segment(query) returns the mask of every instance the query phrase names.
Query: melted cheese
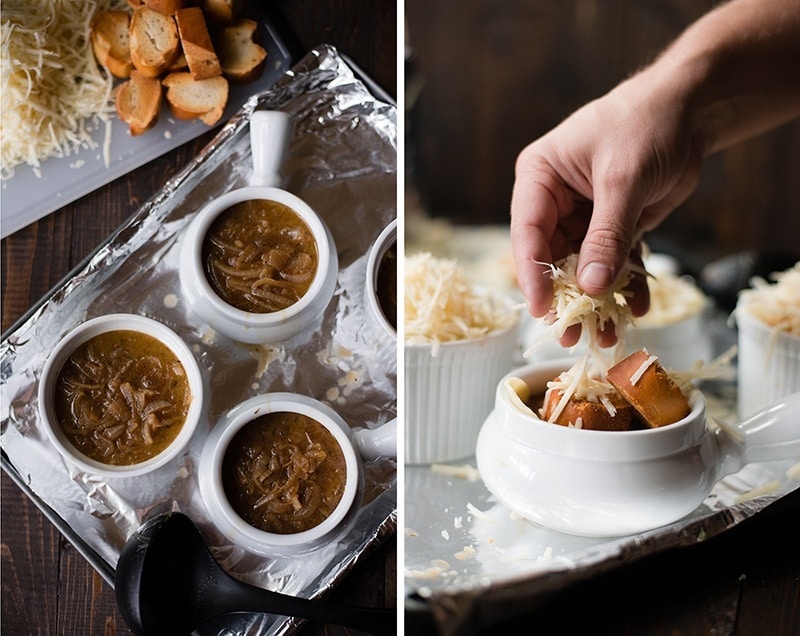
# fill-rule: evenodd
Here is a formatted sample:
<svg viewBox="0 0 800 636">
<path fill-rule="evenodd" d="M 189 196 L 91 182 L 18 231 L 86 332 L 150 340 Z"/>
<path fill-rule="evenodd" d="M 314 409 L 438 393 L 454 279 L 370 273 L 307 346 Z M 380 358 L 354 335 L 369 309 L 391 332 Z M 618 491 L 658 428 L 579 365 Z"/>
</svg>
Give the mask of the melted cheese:
<svg viewBox="0 0 800 636">
<path fill-rule="evenodd" d="M 42 161 L 50 157 L 70 156 L 81 148 L 96 148 L 97 144 L 92 137 L 92 127 L 107 121 L 114 110 L 112 99 L 113 82 L 111 76 L 100 68 L 94 58 L 89 36 L 90 24 L 95 12 L 116 3 L 78 0 L 34 0 L 2 3 L 2 97 L 0 126 L 2 179 L 13 176 L 15 167 L 26 163 L 37 169 Z M 108 135 L 111 129 L 106 128 L 105 153 L 108 149 Z"/>
<path fill-rule="evenodd" d="M 512 326 L 517 320 L 517 313 L 500 299 L 488 294 L 479 293 L 455 260 L 434 258 L 430 253 L 421 253 L 407 257 L 404 267 L 404 308 L 405 344 L 433 344 L 433 356 L 441 343 L 477 338 Z"/>
</svg>

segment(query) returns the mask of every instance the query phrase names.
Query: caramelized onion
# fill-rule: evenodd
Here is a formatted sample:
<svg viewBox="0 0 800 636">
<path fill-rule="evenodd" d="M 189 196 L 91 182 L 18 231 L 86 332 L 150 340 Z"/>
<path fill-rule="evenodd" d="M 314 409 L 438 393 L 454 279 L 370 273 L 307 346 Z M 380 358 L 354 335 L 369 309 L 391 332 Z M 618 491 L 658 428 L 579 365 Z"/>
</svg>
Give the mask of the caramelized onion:
<svg viewBox="0 0 800 636">
<path fill-rule="evenodd" d="M 286 534 L 301 532 L 316 526 L 329 516 L 338 505 L 344 491 L 346 472 L 345 458 L 340 446 L 331 433 L 317 421 L 301 414 L 282 412 L 266 414 L 247 424 L 235 435 L 228 447 L 223 462 L 223 484 L 226 496 L 237 513 L 252 526 L 268 532 Z"/>
<path fill-rule="evenodd" d="M 317 270 L 317 246 L 312 233 L 300 216 L 283 204 L 266 200 L 251 200 L 239 203 L 222 212 L 212 224 L 204 240 L 203 249 L 203 261 L 207 279 L 218 295 L 229 304 L 245 311 L 260 313 L 270 313 L 284 309 L 297 302 L 308 290 Z"/>
<path fill-rule="evenodd" d="M 173 441 L 185 421 L 191 399 L 188 381 L 182 365 L 170 349 L 154 337 L 135 331 L 119 330 L 99 334 L 76 349 L 61 368 L 55 390 L 55 407 L 59 425 L 71 443 L 87 457 L 113 465 L 131 465 L 153 457 Z"/>
</svg>

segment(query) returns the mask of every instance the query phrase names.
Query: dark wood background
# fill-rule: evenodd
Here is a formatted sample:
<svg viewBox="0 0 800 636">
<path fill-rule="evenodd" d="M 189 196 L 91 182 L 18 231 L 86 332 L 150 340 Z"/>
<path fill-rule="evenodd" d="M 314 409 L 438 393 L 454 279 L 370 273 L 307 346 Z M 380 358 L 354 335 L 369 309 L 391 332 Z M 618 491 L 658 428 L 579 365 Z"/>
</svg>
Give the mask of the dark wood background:
<svg viewBox="0 0 800 636">
<path fill-rule="evenodd" d="M 416 100 L 409 124 L 413 177 L 429 214 L 470 224 L 507 223 L 514 164 L 518 152 L 586 102 L 601 95 L 648 62 L 691 22 L 719 2 L 714 0 L 406 0 L 406 11 Z M 800 253 L 800 120 L 712 157 L 706 162 L 698 191 L 661 226 L 657 239 L 666 243 L 693 265 L 743 249 L 781 249 Z"/>
<path fill-rule="evenodd" d="M 32 634 L 79 636 L 130 634 L 116 608 L 113 590 L 6 475 L 2 472 L 2 542 L 0 546 L 2 589 L 0 632 L 13 636 Z M 192 158 L 215 135 L 213 131 L 2 240 L 2 331 L 6 331 L 11 325 L 88 255 Z M 394 0 L 275 0 L 276 20 L 283 21 L 288 42 L 301 54 L 322 43 L 332 44 L 349 57 L 392 96 L 396 98 L 396 8 Z M 396 541 L 390 536 L 383 546 L 367 556 L 332 593 L 331 599 L 340 603 L 378 607 L 396 607 Z M 303 629 L 304 634 L 338 634 L 353 633 L 343 628 L 310 624 Z"/>
</svg>

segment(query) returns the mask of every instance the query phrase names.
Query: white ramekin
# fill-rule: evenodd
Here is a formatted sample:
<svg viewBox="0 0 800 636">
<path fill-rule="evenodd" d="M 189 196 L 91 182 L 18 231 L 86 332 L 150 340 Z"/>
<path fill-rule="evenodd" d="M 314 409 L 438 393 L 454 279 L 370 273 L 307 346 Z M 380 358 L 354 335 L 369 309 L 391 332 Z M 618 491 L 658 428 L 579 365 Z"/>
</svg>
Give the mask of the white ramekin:
<svg viewBox="0 0 800 636">
<path fill-rule="evenodd" d="M 384 228 L 369 251 L 367 263 L 365 284 L 367 300 L 370 308 L 369 315 L 372 321 L 378 325 L 382 332 L 391 338 L 396 339 L 396 329 L 387 319 L 378 298 L 377 287 L 379 270 L 384 256 L 397 240 L 397 223 L 396 218 Z"/>
<path fill-rule="evenodd" d="M 191 307 L 212 328 L 235 341 L 251 344 L 279 343 L 288 340 L 307 329 L 321 318 L 333 294 L 338 276 L 338 258 L 332 234 L 323 221 L 309 205 L 297 196 L 280 188 L 280 170 L 291 135 L 291 121 L 287 114 L 279 111 L 256 111 L 250 117 L 250 141 L 253 164 L 250 186 L 231 191 L 211 201 L 197 215 L 182 238 L 179 267 L 181 285 Z M 232 306 L 219 297 L 207 280 L 202 260 L 203 243 L 210 226 L 219 215 L 233 205 L 249 200 L 268 200 L 278 202 L 292 209 L 308 226 L 316 241 L 318 256 L 317 272 L 306 294 L 297 302 L 285 309 L 270 313 L 247 312 Z"/>
<path fill-rule="evenodd" d="M 236 341 L 251 344 L 277 343 L 286 341 L 313 325 L 323 314 L 333 294 L 338 274 L 338 259 L 332 236 L 328 228 L 310 207 L 298 197 L 279 188 L 252 186 L 231 191 L 212 201 L 194 219 L 182 239 L 179 268 L 181 286 L 192 309 L 216 331 Z M 310 229 L 316 241 L 318 256 L 317 271 L 306 294 L 290 307 L 271 313 L 248 312 L 237 308 L 224 301 L 213 289 L 206 276 L 202 259 L 203 244 L 210 226 L 220 214 L 235 204 L 250 200 L 271 200 L 287 206 L 300 216 Z"/>
<path fill-rule="evenodd" d="M 518 325 L 516 321 L 513 326 L 476 339 L 442 343 L 439 347 L 436 355 L 432 356 L 432 345 L 426 344 L 405 345 L 405 401 L 404 462 L 411 464 L 419 464 L 450 461 L 472 456 L 480 426 L 492 408 L 497 381 L 512 368 L 514 352 L 517 345 Z"/>
<path fill-rule="evenodd" d="M 160 322 L 143 316 L 131 314 L 111 314 L 98 317 L 83 323 L 68 333 L 57 345 L 45 363 L 39 384 L 38 399 L 41 422 L 51 442 L 63 457 L 83 471 L 106 477 L 134 477 L 154 470 L 164 465 L 177 456 L 186 446 L 195 432 L 204 410 L 204 386 L 200 369 L 190 349 L 176 333 Z M 140 332 L 156 338 L 171 350 L 181 362 L 186 373 L 192 397 L 192 401 L 180 432 L 170 445 L 157 455 L 145 461 L 130 465 L 109 465 L 87 457 L 71 444 L 59 426 L 55 412 L 54 393 L 58 377 L 65 362 L 76 348 L 99 334 L 119 330 L 128 330 Z"/>
<path fill-rule="evenodd" d="M 710 362 L 713 357 L 713 347 L 710 334 L 707 329 L 707 315 L 703 310 L 669 324 L 658 326 L 634 326 L 629 328 L 625 335 L 625 348 L 628 353 L 643 349 L 647 350 L 650 354 L 658 356 L 663 367 L 673 371 L 690 369 L 697 361 Z"/>
<path fill-rule="evenodd" d="M 338 414 L 326 405 L 306 396 L 292 393 L 279 392 L 255 396 L 236 406 L 217 422 L 203 447 L 198 471 L 200 492 L 213 523 L 232 543 L 261 556 L 273 556 L 277 554 L 298 554 L 316 548 L 338 529 L 353 508 L 363 478 L 360 463 L 351 439 L 348 426 Z M 330 432 L 341 447 L 346 463 L 346 483 L 340 502 L 331 514 L 318 525 L 305 531 L 291 534 L 270 533 L 256 528 L 248 523 L 237 514 L 225 494 L 222 478 L 223 460 L 232 439 L 241 428 L 265 413 L 290 412 L 302 414 L 318 422 Z"/>
<path fill-rule="evenodd" d="M 746 304 L 740 302 L 735 313 L 736 322 L 738 329 L 738 411 L 740 418 L 747 417 L 765 406 L 800 390 L 800 337 L 776 330 L 767 325 L 747 311 Z"/>
</svg>

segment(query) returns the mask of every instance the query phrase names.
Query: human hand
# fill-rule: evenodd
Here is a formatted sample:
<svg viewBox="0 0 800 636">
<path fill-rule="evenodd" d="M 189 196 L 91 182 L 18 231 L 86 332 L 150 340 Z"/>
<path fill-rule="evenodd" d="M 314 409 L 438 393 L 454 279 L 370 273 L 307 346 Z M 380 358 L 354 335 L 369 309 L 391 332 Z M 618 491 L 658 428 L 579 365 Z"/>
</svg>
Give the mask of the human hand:
<svg viewBox="0 0 800 636">
<path fill-rule="evenodd" d="M 693 139 L 691 124 L 677 90 L 665 98 L 647 73 L 643 73 L 622 84 L 603 97 L 584 106 L 543 137 L 526 147 L 518 156 L 511 208 L 511 238 L 518 281 L 532 316 L 541 317 L 551 310 L 552 286 L 547 265 L 579 251 L 578 278 L 582 290 L 592 296 L 603 293 L 613 286 L 629 257 L 641 264 L 639 246 L 643 233 L 656 227 L 675 207 L 685 200 L 697 185 L 703 153 L 698 140 Z M 631 311 L 636 316 L 644 314 L 650 305 L 645 277 L 636 274 L 629 285 Z M 575 344 L 580 334 L 575 328 L 561 339 L 563 345 Z M 606 347 L 616 340 L 611 328 L 598 339 Z"/>
</svg>

